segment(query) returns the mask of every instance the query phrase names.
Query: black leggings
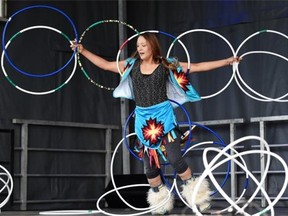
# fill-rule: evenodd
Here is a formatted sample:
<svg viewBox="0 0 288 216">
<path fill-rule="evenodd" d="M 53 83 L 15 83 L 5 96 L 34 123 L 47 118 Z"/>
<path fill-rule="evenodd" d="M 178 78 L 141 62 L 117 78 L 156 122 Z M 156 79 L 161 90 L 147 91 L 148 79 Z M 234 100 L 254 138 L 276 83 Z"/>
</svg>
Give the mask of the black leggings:
<svg viewBox="0 0 288 216">
<path fill-rule="evenodd" d="M 166 143 L 165 147 L 167 155 L 167 158 L 169 162 L 174 169 L 178 174 L 180 174 L 184 172 L 188 169 L 188 166 L 181 154 L 180 139 L 181 134 L 175 130 L 177 134 L 177 138 L 173 140 L 172 141 L 168 139 L 168 134 L 163 138 Z M 153 163 L 151 166 L 147 153 L 144 153 L 143 157 L 144 165 L 146 173 L 147 178 L 150 179 L 157 177 L 161 172 L 160 168 L 156 167 Z"/>
</svg>

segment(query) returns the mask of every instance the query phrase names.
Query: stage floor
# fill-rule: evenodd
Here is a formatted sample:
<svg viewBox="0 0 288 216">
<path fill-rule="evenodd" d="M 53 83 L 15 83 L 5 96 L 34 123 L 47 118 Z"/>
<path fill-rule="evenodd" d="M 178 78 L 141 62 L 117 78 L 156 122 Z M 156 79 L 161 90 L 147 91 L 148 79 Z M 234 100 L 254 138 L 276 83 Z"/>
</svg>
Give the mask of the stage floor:
<svg viewBox="0 0 288 216">
<path fill-rule="evenodd" d="M 77 215 L 90 215 L 97 216 L 108 215 L 94 211 L 90 211 L 80 210 L 82 213 L 79 212 L 79 210 L 75 210 L 76 211 L 71 212 L 72 210 L 52 210 L 50 211 L 2 211 L 0 214 L 2 216 L 28 216 L 49 215 L 60 216 L 64 215 L 68 216 Z M 173 216 L 177 216 L 182 215 L 193 216 L 196 214 L 193 214 L 191 210 L 184 208 L 176 208 L 168 215 Z M 111 214 L 120 215 L 127 215 L 135 213 L 136 212 L 129 209 L 103 209 L 107 212 Z M 287 216 L 288 214 L 288 208 L 274 208 L 275 212 L 275 216 Z M 218 209 L 209 209 L 211 210 L 202 216 L 210 215 L 214 215 L 219 216 L 223 215 L 228 216 L 236 216 L 235 212 L 233 213 L 212 214 L 210 213 L 209 212 L 217 210 Z M 247 212 L 248 212 L 252 215 L 256 213 L 255 209 L 250 209 L 250 212 L 248 209 Z M 262 216 L 270 216 L 272 212 L 269 212 L 265 214 L 262 214 Z M 143 214 L 146 215 L 152 215 L 150 214 Z M 78 211 L 78 214 L 74 214 L 77 212 Z M 236 214 L 239 215 L 243 215 L 241 214 Z"/>
</svg>

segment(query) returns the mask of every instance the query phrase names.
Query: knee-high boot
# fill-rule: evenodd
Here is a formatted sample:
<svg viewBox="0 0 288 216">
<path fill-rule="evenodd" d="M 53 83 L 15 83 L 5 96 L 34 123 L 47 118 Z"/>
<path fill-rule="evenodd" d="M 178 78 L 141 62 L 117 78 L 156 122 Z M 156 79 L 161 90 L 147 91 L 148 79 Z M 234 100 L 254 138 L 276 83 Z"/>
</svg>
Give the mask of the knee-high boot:
<svg viewBox="0 0 288 216">
<path fill-rule="evenodd" d="M 147 201 L 151 207 L 155 206 L 162 202 L 163 202 L 163 204 L 156 209 L 152 211 L 152 214 L 165 214 L 169 212 L 173 209 L 174 201 L 174 197 L 172 192 L 169 200 L 164 203 L 164 202 L 168 197 L 169 195 L 169 191 L 167 187 L 168 186 L 162 185 L 155 188 L 150 188 L 147 194 Z"/>
<path fill-rule="evenodd" d="M 188 180 L 182 185 L 182 191 L 181 193 L 182 195 L 190 206 L 190 207 L 194 204 L 198 206 L 199 210 L 202 212 L 210 208 L 210 204 L 211 198 L 210 196 L 211 192 L 209 187 L 209 183 L 206 178 L 202 181 L 196 196 L 195 199 L 195 203 L 192 203 L 192 195 L 195 187 L 199 180 L 199 177 L 195 178 L 193 177 Z"/>
</svg>

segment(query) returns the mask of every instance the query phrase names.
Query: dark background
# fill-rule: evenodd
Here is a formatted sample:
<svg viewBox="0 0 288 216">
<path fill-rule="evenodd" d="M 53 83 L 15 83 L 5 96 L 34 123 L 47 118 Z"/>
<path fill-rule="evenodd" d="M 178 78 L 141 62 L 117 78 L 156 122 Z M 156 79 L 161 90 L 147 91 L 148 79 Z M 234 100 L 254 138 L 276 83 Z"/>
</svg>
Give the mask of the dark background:
<svg viewBox="0 0 288 216">
<path fill-rule="evenodd" d="M 127 22 L 139 31 L 150 30 L 158 30 L 177 36 L 186 31 L 194 29 L 208 29 L 225 37 L 236 51 L 244 40 L 256 32 L 267 29 L 282 33 L 285 37 L 275 33 L 262 33 L 251 38 L 242 47 L 237 54 L 240 56 L 249 51 L 269 51 L 287 57 L 288 43 L 287 37 L 288 17 L 288 1 L 138 1 L 126 1 Z M 28 94 L 18 90 L 5 77 L 3 73 L 0 77 L 0 127 L 4 129 L 15 129 L 15 146 L 19 146 L 20 138 L 19 127 L 11 123 L 14 118 L 24 119 L 92 123 L 121 126 L 120 100 L 113 98 L 112 92 L 91 84 L 77 65 L 77 70 L 67 85 L 51 94 L 37 95 Z M 16 36 L 6 51 L 15 66 L 32 74 L 46 74 L 61 68 L 71 57 L 73 53 L 66 38 L 54 31 L 42 29 L 34 29 Z M 248 121 L 251 117 L 288 115 L 288 111 L 286 102 L 264 102 L 255 100 L 243 93 L 234 80 L 223 92 L 214 97 L 194 103 L 185 104 L 192 121 L 198 121 L 243 118 Z M 288 93 L 287 80 L 287 60 L 275 56 L 261 53 L 245 56 L 239 66 L 240 73 L 248 85 L 258 92 L 268 97 L 277 98 Z M 34 5 L 48 5 L 63 11 L 73 21 L 79 38 L 88 26 L 101 20 L 118 19 L 118 1 L 19 1 L 9 0 L 7 4 L 8 17 L 26 7 Z M 58 12 L 43 8 L 28 9 L 14 16 L 7 26 L 4 44 L 19 31 L 30 26 L 41 25 L 50 26 L 61 31 L 71 39 L 76 38 L 73 27 L 67 18 Z M 52 128 L 38 129 L 31 131 L 29 145 L 68 148 L 72 146 L 83 147 L 83 142 L 89 148 L 95 145 L 101 148 L 104 138 L 90 131 L 84 133 L 80 130 L 64 131 L 60 129 L 56 131 Z M 187 48 L 192 62 L 198 62 L 226 58 L 233 55 L 227 43 L 218 35 L 201 30 L 185 35 L 181 39 Z M 82 42 L 90 50 L 110 60 L 115 60 L 119 47 L 118 24 L 114 23 L 98 24 L 88 31 Z M 97 198 L 104 192 L 103 182 L 99 188 L 92 179 L 82 180 L 69 186 L 70 180 L 63 180 L 63 185 L 57 185 L 65 191 L 56 190 L 51 182 L 43 180 L 42 185 L 51 185 L 38 198 L 39 188 L 31 189 L 30 199 L 57 199 L 71 197 Z M 40 92 L 58 88 L 69 76 L 73 68 L 74 59 L 65 68 L 55 75 L 43 78 L 37 78 L 23 75 L 13 68 L 4 57 L 4 65 L 6 72 L 15 85 L 30 91 Z M 230 79 L 233 67 L 226 67 L 206 73 L 190 75 L 191 82 L 202 96 L 210 95 L 222 89 Z M 61 172 L 58 164 L 67 163 L 63 172 L 68 172 L 73 166 L 73 172 L 83 171 L 84 166 L 88 174 L 104 161 L 95 157 L 88 162 L 80 157 L 74 165 L 67 162 L 74 160 L 68 157 L 47 166 L 47 161 L 51 161 L 51 156 L 31 156 L 30 160 L 37 161 L 37 166 L 31 166 L 31 173 L 44 172 L 43 167 L 47 167 L 47 172 Z M 116 87 L 120 79 L 119 75 L 100 70 L 81 58 L 83 66 L 94 81 L 107 87 Z M 169 56 L 176 56 L 182 61 L 188 60 L 182 47 L 176 42 Z M 173 38 L 162 34 L 158 34 L 165 56 Z M 0 158 L 10 161 L 11 146 L 1 143 Z M 129 56 L 135 49 L 135 40 L 131 40 L 127 45 Z M 113 137 L 113 143 L 117 144 L 122 135 L 119 130 Z M 179 121 L 187 121 L 181 110 L 176 110 Z M 277 138 L 283 143 L 286 139 L 286 128 Z M 246 127 L 239 136 L 255 133 Z M 95 205 L 91 204 L 79 204 L 80 209 Z M 47 208 L 45 204 L 38 206 L 31 205 L 31 208 Z M 127 37 L 136 33 L 127 28 Z M 121 158 L 116 172 L 121 174 Z M 16 173 L 19 168 L 17 160 L 14 164 Z M 1 33 L 7 22 L 1 22 Z M 271 137 L 275 137 L 275 132 L 271 132 Z M 18 192 L 14 192 L 17 201 Z M 133 110 L 132 102 L 129 109 Z M 54 208 L 60 208 L 55 204 Z"/>
<path fill-rule="evenodd" d="M 150 30 L 159 30 L 175 36 L 192 29 L 208 29 L 218 33 L 227 39 L 235 50 L 249 36 L 261 30 L 270 29 L 286 34 L 288 8 L 286 1 L 127 1 L 127 22 L 139 31 Z M 120 115 L 119 110 L 119 100 L 112 97 L 111 91 L 105 91 L 90 84 L 78 66 L 76 72 L 68 84 L 55 93 L 43 96 L 35 96 L 24 93 L 16 89 L 2 76 L 1 81 L 1 120 L 10 122 L 10 118 L 39 119 L 61 121 L 89 122 L 105 124 L 118 124 Z M 22 70 L 32 73 L 47 74 L 60 68 L 68 61 L 72 54 L 67 41 L 63 36 L 53 31 L 39 29 L 28 31 L 16 37 L 7 50 L 11 61 Z M 253 100 L 240 91 L 234 80 L 229 87 L 222 93 L 215 97 L 192 104 L 188 104 L 194 121 L 246 117 L 280 115 L 287 114 L 286 103 L 264 103 Z M 287 93 L 285 82 L 287 62 L 280 58 L 265 54 L 255 54 L 245 57 L 239 67 L 241 75 L 250 87 L 268 97 L 277 98 Z M 118 1 L 8 1 L 8 16 L 30 5 L 49 5 L 63 11 L 69 16 L 75 25 L 79 37 L 86 28 L 97 21 L 111 19 L 118 20 Z M 33 9 L 24 11 L 13 18 L 7 27 L 5 37 L 6 41 L 13 35 L 24 28 L 40 24 L 50 26 L 60 30 L 73 40 L 75 37 L 72 26 L 64 16 L 57 12 L 47 9 Z M 187 48 L 192 62 L 206 61 L 224 58 L 233 55 L 229 47 L 221 38 L 210 33 L 200 32 L 187 34 L 181 38 Z M 83 37 L 83 44 L 92 51 L 111 60 L 115 60 L 118 49 L 118 25 L 114 23 L 98 24 Z M 31 91 L 47 91 L 55 88 L 70 76 L 74 60 L 64 70 L 52 77 L 42 78 L 33 78 L 25 76 L 10 67 L 8 63 L 4 61 L 7 73 L 16 85 Z M 213 94 L 222 88 L 228 81 L 231 76 L 232 68 L 226 67 L 207 73 L 190 75 L 192 82 L 202 96 Z M 277 34 L 265 33 L 252 38 L 243 45 L 238 55 L 251 51 L 266 50 L 285 56 L 287 52 L 287 39 Z M 81 59 L 86 70 L 95 81 L 107 87 L 116 87 L 120 76 L 109 73 L 100 73 L 98 69 Z M 170 54 L 175 56 L 184 61 L 186 57 L 181 46 L 176 43 Z M 173 38 L 159 34 L 159 38 L 163 44 L 163 54 L 165 56 Z M 128 43 L 129 51 L 128 56 L 134 50 L 135 39 Z M 127 37 L 133 35 L 133 31 L 127 28 Z"/>
</svg>

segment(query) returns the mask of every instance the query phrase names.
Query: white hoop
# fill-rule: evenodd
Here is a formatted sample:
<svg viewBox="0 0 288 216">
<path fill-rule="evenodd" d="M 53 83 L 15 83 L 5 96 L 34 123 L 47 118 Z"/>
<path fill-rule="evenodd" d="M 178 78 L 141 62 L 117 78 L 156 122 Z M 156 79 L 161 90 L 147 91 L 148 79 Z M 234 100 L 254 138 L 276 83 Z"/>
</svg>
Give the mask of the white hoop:
<svg viewBox="0 0 288 216">
<path fill-rule="evenodd" d="M 288 99 L 284 100 L 285 97 L 288 96 L 288 93 L 284 94 L 284 95 L 277 98 L 271 98 L 261 94 L 250 87 L 243 79 L 240 74 L 239 69 L 237 64 L 236 71 L 236 73 L 235 80 L 238 86 L 241 90 L 245 94 L 253 99 L 263 102 L 272 102 L 270 101 L 277 102 L 288 102 Z M 288 36 L 280 32 L 272 30 L 262 30 L 264 31 L 259 31 L 251 35 L 244 40 L 239 46 L 236 51 L 236 55 L 237 55 L 243 45 L 250 39 L 255 36 L 259 35 L 259 34 L 268 32 L 277 34 L 286 38 L 287 40 L 288 38 Z M 277 54 L 273 52 L 265 51 L 251 51 L 243 54 L 242 54 L 240 58 L 250 54 L 260 53 L 273 55 L 281 58 L 287 61 L 288 63 L 288 58 L 285 57 L 281 55 Z M 257 97 L 252 95 L 245 90 L 245 89 L 241 87 L 240 81 L 245 87 L 256 95 L 259 97 Z"/>
<path fill-rule="evenodd" d="M 41 92 L 35 92 L 27 90 L 18 86 L 11 80 L 6 72 L 4 65 L 4 49 L 2 52 L 1 60 L 1 64 L 2 70 L 4 74 L 6 79 L 16 88 L 21 91 L 25 93 L 36 95 L 43 95 L 52 93 L 58 90 L 68 83 L 73 76 L 76 70 L 77 66 L 77 57 L 78 56 L 74 55 L 74 67 L 71 74 L 65 82 L 56 88 L 52 90 Z M 70 43 L 71 44 L 72 44 L 71 40 L 69 40 L 61 31 L 49 26 L 39 25 L 37 26 L 32 26 L 21 30 L 20 33 L 22 33 L 29 30 L 38 29 L 46 29 L 54 31 L 62 35 L 66 38 L 67 38 Z M 8 44 L 7 42 L 5 48 L 6 50 L 11 42 L 11 40 L 9 40 Z M 14 38 L 16 37 L 11 37 Z"/>
<path fill-rule="evenodd" d="M 0 169 L 4 170 L 4 173 L 0 173 L 0 174 L 4 174 L 5 178 L 4 180 L 1 176 L 0 179 L 0 183 L 1 181 L 4 185 L 0 190 L 0 194 L 6 189 L 7 189 L 7 193 L 8 192 L 6 197 L 0 204 L 0 211 L 1 209 L 9 200 L 13 190 L 13 181 L 12 177 L 7 169 L 0 165 Z M 9 186 L 10 184 L 10 188 Z"/>
<path fill-rule="evenodd" d="M 235 51 L 234 50 L 232 46 L 228 40 L 224 37 L 218 33 L 215 32 L 210 30 L 204 29 L 192 29 L 194 30 L 189 30 L 179 35 L 175 40 L 175 41 L 180 39 L 183 36 L 189 33 L 196 32 L 205 32 L 213 34 L 219 37 L 225 41 L 231 50 L 234 57 L 236 57 Z M 201 96 L 202 99 L 207 99 L 215 96 L 221 93 L 222 92 L 229 86 L 233 79 L 235 74 L 235 66 L 234 68 L 235 63 L 233 63 L 233 72 L 229 80 L 224 87 L 217 92 L 213 94 L 205 96 Z M 167 55 L 168 57 L 174 44 L 174 41 L 170 46 L 167 53 Z"/>
<path fill-rule="evenodd" d="M 260 137 L 254 136 L 246 136 L 248 137 L 243 137 L 231 143 L 221 150 L 214 148 L 210 147 L 204 149 L 203 159 L 205 170 L 199 178 L 199 180 L 195 186 L 193 191 L 192 198 L 192 204 L 195 199 L 198 191 L 200 188 L 200 184 L 208 175 L 212 175 L 212 171 L 221 165 L 225 163 L 230 160 L 232 160 L 246 172 L 257 185 L 257 188 L 251 197 L 243 207 L 241 208 L 225 193 L 215 180 L 214 178 L 210 178 L 214 185 L 219 191 L 224 198 L 233 206 L 233 208 L 237 209 L 239 213 L 246 215 L 251 215 L 243 211 L 251 202 L 255 197 L 260 190 L 264 195 L 268 203 L 268 207 L 257 213 L 252 215 L 258 216 L 263 214 L 263 212 L 271 211 L 271 215 L 274 216 L 274 211 L 273 206 L 277 203 L 284 193 L 286 189 L 288 182 L 288 167 L 285 161 L 278 155 L 270 151 L 269 145 L 265 140 Z M 285 172 L 285 178 L 283 186 L 278 194 L 272 203 L 269 196 L 263 187 L 264 180 L 267 175 L 269 167 L 270 161 L 271 156 L 276 158 L 283 166 Z M 260 182 L 255 178 L 253 174 L 240 163 L 236 158 L 244 155 L 248 155 L 251 154 L 264 154 L 268 155 L 263 177 Z M 264 144 L 267 150 L 251 150 L 244 152 L 239 153 L 232 155 L 225 153 L 230 149 L 231 149 L 237 144 L 247 140 L 255 140 L 259 141 Z M 219 153 L 212 159 L 210 163 L 207 162 L 207 153 L 210 151 L 215 151 Z M 195 204 L 192 208 L 196 215 L 202 215 Z M 222 157 L 220 162 L 216 163 L 222 156 L 226 156 L 227 158 L 223 160 Z"/>
</svg>

